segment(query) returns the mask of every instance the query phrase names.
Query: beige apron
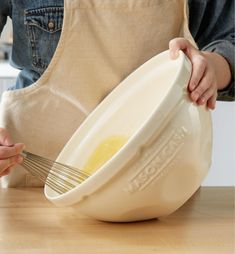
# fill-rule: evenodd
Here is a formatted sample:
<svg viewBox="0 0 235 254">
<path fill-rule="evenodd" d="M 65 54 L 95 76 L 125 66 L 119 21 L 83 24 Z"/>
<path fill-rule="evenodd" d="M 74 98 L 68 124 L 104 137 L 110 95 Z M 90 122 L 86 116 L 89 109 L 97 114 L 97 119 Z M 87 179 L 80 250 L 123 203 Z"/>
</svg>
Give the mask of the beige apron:
<svg viewBox="0 0 235 254">
<path fill-rule="evenodd" d="M 184 37 L 195 43 L 188 29 L 187 8 L 187 1 L 181 0 L 64 0 L 64 19 L 61 37 L 55 53 L 49 66 L 40 79 L 34 84 L 26 88 L 13 91 L 8 91 L 3 94 L 0 111 L 0 126 L 6 128 L 10 133 L 14 141 L 25 143 L 28 151 L 50 158 L 55 159 L 65 144 L 89 113 L 102 99 L 130 73 L 146 61 L 158 53 L 167 49 L 170 40 L 179 36 Z M 2 187 L 25 186 L 39 186 L 43 184 L 21 167 L 17 166 L 8 176 L 2 177 L 0 181 Z"/>
</svg>

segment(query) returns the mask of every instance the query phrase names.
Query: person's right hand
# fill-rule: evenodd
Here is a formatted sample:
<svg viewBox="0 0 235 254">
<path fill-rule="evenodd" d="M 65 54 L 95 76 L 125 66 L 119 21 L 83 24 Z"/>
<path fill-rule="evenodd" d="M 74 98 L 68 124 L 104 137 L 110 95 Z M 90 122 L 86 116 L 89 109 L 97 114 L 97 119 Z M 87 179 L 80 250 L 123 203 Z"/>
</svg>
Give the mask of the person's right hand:
<svg viewBox="0 0 235 254">
<path fill-rule="evenodd" d="M 22 162 L 24 160 L 23 159 L 20 155 L 20 154 L 24 148 L 24 144 L 20 143 L 18 143 L 14 144 L 11 139 L 9 134 L 5 129 L 1 128 L 0 129 L 0 177 L 5 175 L 9 174 L 12 167 L 17 164 Z"/>
</svg>

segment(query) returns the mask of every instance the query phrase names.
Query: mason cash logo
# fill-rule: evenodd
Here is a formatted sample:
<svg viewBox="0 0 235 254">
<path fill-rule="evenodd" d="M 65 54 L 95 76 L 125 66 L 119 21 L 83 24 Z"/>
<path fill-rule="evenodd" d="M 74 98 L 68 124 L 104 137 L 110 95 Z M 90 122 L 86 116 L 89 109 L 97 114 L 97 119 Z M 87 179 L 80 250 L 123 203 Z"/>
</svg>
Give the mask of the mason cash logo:
<svg viewBox="0 0 235 254">
<path fill-rule="evenodd" d="M 139 190 L 143 189 L 148 185 L 155 179 L 160 177 L 164 173 L 163 170 L 165 167 L 172 163 L 173 160 L 177 153 L 183 145 L 185 136 L 189 133 L 188 132 L 185 127 L 177 128 L 171 135 L 169 135 L 167 139 L 159 150 L 154 147 L 154 148 L 147 152 L 149 156 L 147 156 L 149 160 L 146 163 L 146 156 L 144 156 L 144 160 L 133 167 L 137 168 L 141 167 L 141 171 L 130 180 L 128 186 L 123 190 L 129 193 L 133 193 Z M 155 154 L 154 152 L 155 149 Z"/>
</svg>

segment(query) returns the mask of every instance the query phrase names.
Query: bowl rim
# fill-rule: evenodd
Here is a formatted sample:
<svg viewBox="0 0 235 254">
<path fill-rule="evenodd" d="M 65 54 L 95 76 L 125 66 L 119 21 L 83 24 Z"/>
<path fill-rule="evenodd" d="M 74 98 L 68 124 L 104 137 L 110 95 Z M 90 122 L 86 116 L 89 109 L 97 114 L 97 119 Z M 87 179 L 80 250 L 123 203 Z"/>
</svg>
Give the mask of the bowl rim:
<svg viewBox="0 0 235 254">
<path fill-rule="evenodd" d="M 76 203 L 80 202 L 86 197 L 90 195 L 103 186 L 118 174 L 125 166 L 129 162 L 133 159 L 141 148 L 144 142 L 148 141 L 152 134 L 160 130 L 166 115 L 168 115 L 182 99 L 184 95 L 182 92 L 182 86 L 178 85 L 180 83 L 180 77 L 182 73 L 188 73 L 188 81 L 191 74 L 191 63 L 185 54 L 181 50 L 177 59 L 179 62 L 179 66 L 175 75 L 175 79 L 171 82 L 177 85 L 171 85 L 169 90 L 168 90 L 165 98 L 159 104 L 156 109 L 133 135 L 129 138 L 127 143 L 110 159 L 106 162 L 87 179 L 82 183 L 65 193 L 56 195 L 51 195 L 48 191 L 49 187 L 45 185 L 44 188 L 44 193 L 47 199 L 58 205 L 65 203 L 65 205 L 71 205 L 76 197 Z M 148 60 L 134 71 L 117 86 L 99 105 L 95 108 L 78 128 L 67 143 L 66 142 L 64 149 L 68 145 L 70 141 L 76 134 L 80 130 L 86 128 L 87 123 L 101 110 L 110 98 L 114 94 L 119 86 L 123 86 L 131 80 L 141 71 L 148 69 L 148 67 L 153 61 L 157 61 L 161 57 L 169 56 L 169 50 L 166 50 Z M 62 154 L 64 150 L 63 148 L 56 161 L 59 160 L 61 154 Z M 149 126 L 153 127 L 151 133 L 149 133 Z M 172 93 L 174 93 L 174 99 L 172 99 Z M 157 117 L 158 121 L 155 121 Z M 108 170 L 109 174 L 106 174 Z"/>
</svg>

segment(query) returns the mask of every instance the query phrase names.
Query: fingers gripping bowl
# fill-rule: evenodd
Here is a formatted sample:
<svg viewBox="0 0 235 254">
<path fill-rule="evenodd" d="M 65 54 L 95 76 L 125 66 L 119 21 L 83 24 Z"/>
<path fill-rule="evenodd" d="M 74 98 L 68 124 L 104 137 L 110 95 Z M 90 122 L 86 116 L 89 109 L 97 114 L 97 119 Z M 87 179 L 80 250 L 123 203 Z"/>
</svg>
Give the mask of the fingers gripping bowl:
<svg viewBox="0 0 235 254">
<path fill-rule="evenodd" d="M 191 64 L 182 51 L 176 60 L 170 60 L 168 50 L 149 60 L 130 75 L 115 88 L 95 109 L 73 135 L 59 155 L 57 161 L 82 169 L 86 168 L 87 162 L 100 144 L 111 137 L 122 137 L 124 141 L 118 148 L 117 152 L 96 170 L 92 169 L 92 176 L 70 191 L 60 195 L 56 193 L 46 185 L 44 190 L 46 197 L 55 204 L 59 206 L 75 206 L 81 212 L 96 219 L 108 221 L 133 221 L 149 219 L 167 215 L 173 212 L 189 199 L 199 186 L 207 173 L 211 162 L 211 152 L 212 136 L 210 112 L 204 107 L 199 107 L 193 104 L 188 98 L 187 87 L 191 72 Z"/>
</svg>

